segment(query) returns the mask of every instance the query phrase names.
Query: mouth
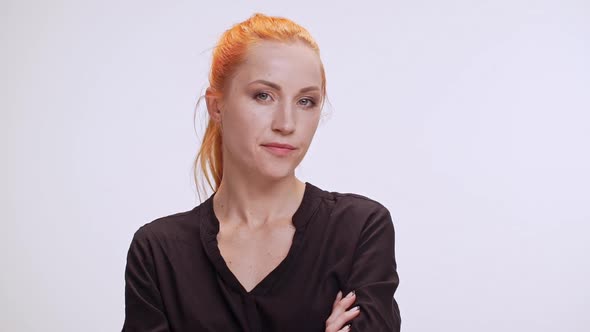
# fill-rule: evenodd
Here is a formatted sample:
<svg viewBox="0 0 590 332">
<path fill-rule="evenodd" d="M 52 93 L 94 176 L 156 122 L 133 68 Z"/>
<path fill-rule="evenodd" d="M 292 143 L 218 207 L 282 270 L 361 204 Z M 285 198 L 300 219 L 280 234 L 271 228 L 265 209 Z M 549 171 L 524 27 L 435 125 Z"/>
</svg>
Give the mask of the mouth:
<svg viewBox="0 0 590 332">
<path fill-rule="evenodd" d="M 295 150 L 295 147 L 292 146 L 288 144 L 278 143 L 270 143 L 268 144 L 263 144 L 263 146 L 267 147 L 278 148 L 282 149 Z"/>
<path fill-rule="evenodd" d="M 281 144 L 265 144 L 263 145 L 262 145 L 267 151 L 277 156 L 282 156 L 280 157 L 286 156 L 290 154 L 297 149 L 289 145 Z"/>
</svg>

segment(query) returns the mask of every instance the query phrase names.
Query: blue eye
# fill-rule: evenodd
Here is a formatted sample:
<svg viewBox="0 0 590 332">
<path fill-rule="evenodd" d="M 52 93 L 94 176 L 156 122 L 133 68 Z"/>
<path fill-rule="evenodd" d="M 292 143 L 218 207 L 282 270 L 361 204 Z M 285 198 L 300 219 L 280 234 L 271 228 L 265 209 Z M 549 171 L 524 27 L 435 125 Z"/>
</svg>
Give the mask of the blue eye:
<svg viewBox="0 0 590 332">
<path fill-rule="evenodd" d="M 271 96 L 267 93 L 263 92 L 259 93 L 258 92 L 255 96 L 255 99 L 257 99 L 265 101 L 269 99 L 270 97 Z"/>
<path fill-rule="evenodd" d="M 300 100 L 300 102 L 303 101 L 308 101 L 302 105 L 307 108 L 315 106 L 316 103 L 311 99 L 309 98 L 304 98 Z"/>
</svg>

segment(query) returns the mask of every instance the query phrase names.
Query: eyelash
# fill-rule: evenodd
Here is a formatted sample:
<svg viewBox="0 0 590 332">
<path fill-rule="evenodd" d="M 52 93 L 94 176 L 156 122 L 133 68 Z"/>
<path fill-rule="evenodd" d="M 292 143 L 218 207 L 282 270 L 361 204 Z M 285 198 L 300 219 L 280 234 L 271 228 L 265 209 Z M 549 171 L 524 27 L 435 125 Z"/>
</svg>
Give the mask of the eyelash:
<svg viewBox="0 0 590 332">
<path fill-rule="evenodd" d="M 303 105 L 304 108 L 314 108 L 312 107 L 316 106 L 316 102 L 311 98 L 304 98 L 299 101 L 304 100 L 308 100 L 309 102 L 309 104 L 307 105 Z M 265 92 L 260 92 L 255 94 L 254 99 L 260 100 L 263 101 L 268 101 L 264 99 L 259 99 L 260 95 L 265 95 L 269 97 L 270 97 L 270 94 Z"/>
</svg>

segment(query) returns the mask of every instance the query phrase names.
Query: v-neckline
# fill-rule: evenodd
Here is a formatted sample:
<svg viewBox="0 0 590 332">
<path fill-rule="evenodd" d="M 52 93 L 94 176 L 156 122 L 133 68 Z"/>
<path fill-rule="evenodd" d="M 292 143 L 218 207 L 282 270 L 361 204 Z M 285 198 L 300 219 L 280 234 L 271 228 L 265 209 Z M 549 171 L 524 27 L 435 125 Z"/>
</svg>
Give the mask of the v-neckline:
<svg viewBox="0 0 590 332">
<path fill-rule="evenodd" d="M 223 281 L 241 294 L 250 295 L 262 295 L 269 292 L 291 266 L 296 258 L 302 247 L 304 235 L 307 225 L 319 205 L 319 200 L 314 198 L 320 189 L 308 182 L 305 182 L 305 188 L 302 200 L 291 219 L 296 229 L 288 252 L 284 259 L 256 285 L 248 292 L 237 277 L 229 268 L 219 249 L 217 237 L 219 230 L 219 221 L 214 212 L 213 205 L 214 192 L 203 204 L 200 224 L 201 236 L 201 240 L 206 253 Z"/>
</svg>

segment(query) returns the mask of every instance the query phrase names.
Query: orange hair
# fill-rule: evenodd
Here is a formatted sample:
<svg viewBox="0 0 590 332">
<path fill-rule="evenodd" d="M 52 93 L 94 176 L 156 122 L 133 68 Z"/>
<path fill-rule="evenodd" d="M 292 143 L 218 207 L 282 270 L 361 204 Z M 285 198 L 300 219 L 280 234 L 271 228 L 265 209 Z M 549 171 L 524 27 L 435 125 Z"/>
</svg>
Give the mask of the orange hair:
<svg viewBox="0 0 590 332">
<path fill-rule="evenodd" d="M 284 42 L 302 41 L 319 54 L 319 47 L 310 34 L 305 28 L 286 18 L 269 16 L 259 13 L 255 13 L 248 19 L 233 26 L 223 33 L 213 51 L 211 68 L 209 75 L 210 90 L 213 95 L 222 96 L 223 89 L 231 75 L 244 59 L 250 46 L 260 41 L 268 40 Z M 223 166 L 222 145 L 220 128 L 215 121 L 209 119 L 202 143 L 194 161 L 194 172 L 195 180 L 198 184 L 197 170 L 200 168 L 209 186 L 216 192 L 222 180 Z M 322 97 L 326 97 L 326 80 L 324 68 L 320 60 L 322 81 L 321 86 Z M 208 167 L 215 183 L 211 184 L 211 179 L 207 171 Z M 204 188 L 204 181 L 201 186 Z"/>
</svg>

